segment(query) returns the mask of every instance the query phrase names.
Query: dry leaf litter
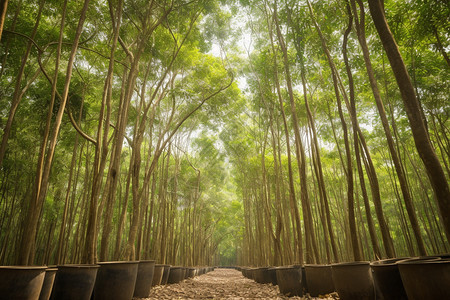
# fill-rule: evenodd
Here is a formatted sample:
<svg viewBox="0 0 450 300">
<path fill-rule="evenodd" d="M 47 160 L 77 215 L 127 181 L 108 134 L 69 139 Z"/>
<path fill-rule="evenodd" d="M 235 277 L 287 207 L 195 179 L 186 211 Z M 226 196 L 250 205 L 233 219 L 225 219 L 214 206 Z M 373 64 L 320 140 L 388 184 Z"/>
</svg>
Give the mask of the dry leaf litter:
<svg viewBox="0 0 450 300">
<path fill-rule="evenodd" d="M 294 300 L 305 299 L 328 299 L 332 300 L 339 299 L 336 294 L 332 294 L 317 298 L 307 296 L 301 297 L 287 297 L 281 294 L 278 287 L 271 284 L 259 284 L 252 280 L 245 278 L 239 271 L 232 269 L 222 269 L 218 268 L 211 272 L 191 279 L 187 279 L 177 284 L 171 284 L 153 287 L 149 297 L 144 299 L 237 299 L 290 299 Z"/>
</svg>

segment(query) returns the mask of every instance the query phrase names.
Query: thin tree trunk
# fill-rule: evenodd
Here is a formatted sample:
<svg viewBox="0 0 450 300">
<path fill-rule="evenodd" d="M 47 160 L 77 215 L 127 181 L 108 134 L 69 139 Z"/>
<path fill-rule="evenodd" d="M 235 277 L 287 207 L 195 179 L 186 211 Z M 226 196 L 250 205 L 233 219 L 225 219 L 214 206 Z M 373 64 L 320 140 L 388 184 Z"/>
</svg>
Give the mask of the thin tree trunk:
<svg viewBox="0 0 450 300">
<path fill-rule="evenodd" d="M 295 222 L 294 235 L 296 235 L 297 241 L 297 246 L 296 257 L 299 263 L 303 265 L 302 231 L 299 212 L 295 192 L 293 177 L 292 163 L 291 152 L 290 139 L 288 129 L 287 120 L 284 108 L 284 104 L 282 99 L 281 90 L 279 83 L 277 69 L 276 57 L 276 53 L 273 38 L 271 32 L 270 35 L 272 45 L 272 49 L 274 56 L 274 78 L 276 86 L 280 108 L 282 115 L 287 150 L 288 162 L 288 168 L 289 190 L 289 197 L 290 201 L 291 211 L 293 213 Z"/>
<path fill-rule="evenodd" d="M 9 0 L 1 0 L 0 3 L 0 40 L 1 40 L 4 23 L 6 16 L 8 1 Z"/>
<path fill-rule="evenodd" d="M 378 243 L 376 234 L 369 203 L 361 162 L 358 134 L 358 129 L 356 117 L 356 110 L 355 99 L 354 82 L 352 73 L 348 58 L 347 50 L 348 36 L 350 33 L 353 21 L 352 10 L 351 12 L 350 4 L 346 1 L 347 12 L 349 19 L 348 27 L 344 35 L 342 51 L 348 79 L 350 99 L 350 109 L 349 109 L 352 121 L 354 146 L 360 185 L 364 203 L 369 232 L 375 257 L 381 259 L 382 255 Z"/>
<path fill-rule="evenodd" d="M 18 263 L 22 265 L 26 265 L 32 263 L 33 259 L 33 255 L 32 251 L 37 230 L 37 225 L 44 200 L 46 195 L 52 162 L 55 150 L 61 124 L 68 97 L 70 83 L 72 75 L 73 65 L 87 12 L 89 0 L 85 0 L 80 16 L 68 63 L 64 88 L 62 93 L 60 106 L 56 116 L 51 137 L 47 151 L 45 151 L 47 143 L 43 143 L 41 150 L 46 152 L 46 156 L 43 151 L 41 157 L 45 159 L 45 164 L 38 163 L 36 182 L 34 195 L 30 203 L 27 220 L 24 233 L 22 239 Z M 56 88 L 54 86 L 52 94 L 56 92 Z"/>
<path fill-rule="evenodd" d="M 25 70 L 26 64 L 28 60 L 31 50 L 33 46 L 33 40 L 35 39 L 40 21 L 42 12 L 44 6 L 45 0 L 41 0 L 39 3 L 39 6 L 34 27 L 30 36 L 30 39 L 28 43 L 24 54 L 22 58 L 21 64 L 16 78 L 15 86 L 7 121 L 3 131 L 2 141 L 0 147 L 0 167 L 2 166 L 3 160 L 7 149 L 7 145 L 14 118 L 18 107 L 20 103 L 24 93 L 21 93 L 21 88 L 22 80 Z M 5 10 L 0 12 L 2 14 L 6 13 L 7 0 L 2 0 L 2 3 L 0 3 L 0 7 Z M 0 38 L 3 29 L 1 27 Z M 3 28 L 3 23 L 1 25 Z M 2 70 L 5 68 L 3 66 Z M 58 65 L 58 61 L 56 64 Z"/>
<path fill-rule="evenodd" d="M 364 27 L 364 17 L 363 8 L 361 0 L 357 0 L 360 7 L 360 19 L 357 28 L 358 38 L 363 54 L 369 80 L 379 113 L 387 140 L 390 153 L 396 170 L 402 193 L 405 204 L 411 224 L 418 247 L 420 255 L 426 255 L 426 251 L 413 205 L 413 201 L 407 184 L 406 175 L 403 170 L 398 153 L 395 148 L 394 143 L 386 114 L 376 79 L 373 70 L 366 41 Z"/>
<path fill-rule="evenodd" d="M 277 11 L 277 5 L 275 0 L 274 17 L 277 34 L 284 60 L 284 64 L 286 79 L 286 83 L 288 90 L 291 112 L 292 110 L 291 116 L 294 132 L 296 151 L 297 164 L 298 164 L 301 189 L 301 197 L 302 209 L 305 226 L 305 230 L 307 245 L 309 240 L 310 245 L 309 250 L 306 254 L 306 263 L 314 263 L 318 258 L 319 254 L 317 248 L 317 244 L 314 233 L 314 228 L 312 220 L 311 206 L 308 193 L 306 169 L 306 157 L 300 135 L 299 125 L 293 91 L 286 45 L 283 38 L 278 20 Z"/>
<path fill-rule="evenodd" d="M 62 257 L 63 259 L 63 251 L 64 245 L 66 241 L 65 237 L 68 212 L 69 207 L 69 203 L 71 191 L 73 180 L 73 175 L 76 163 L 77 154 L 79 142 L 79 137 L 80 136 L 76 135 L 72 154 L 72 158 L 69 173 L 68 181 L 68 185 L 65 197 L 63 215 L 62 214 L 60 229 L 58 237 L 58 243 L 56 251 L 56 258 L 55 260 L 56 264 L 62 264 L 63 262 Z M 79 115 L 79 121 L 81 121 L 84 99 L 80 108 Z"/>
<path fill-rule="evenodd" d="M 335 94 L 338 106 L 338 110 L 342 126 L 347 162 L 346 160 L 347 194 L 348 214 L 349 221 L 353 259 L 357 261 L 361 260 L 361 251 L 359 245 L 356 229 L 354 205 L 354 192 L 353 173 L 351 153 L 348 137 L 348 131 L 346 122 L 342 111 L 340 94 L 338 86 L 337 71 L 332 60 L 324 37 L 317 23 L 310 1 L 307 0 L 308 7 L 315 27 L 319 35 L 323 49 L 327 57 L 331 70 Z M 350 23 L 346 31 L 350 32 L 351 28 L 351 24 Z"/>
<path fill-rule="evenodd" d="M 368 0 L 371 15 L 380 38 L 389 60 L 400 91 L 407 115 L 415 143 L 418 153 L 424 164 L 429 178 L 436 196 L 441 216 L 443 220 L 445 232 L 448 240 L 450 240 L 450 193 L 448 181 L 430 140 L 421 112 L 420 105 L 417 98 L 407 70 L 395 40 L 391 32 L 384 14 L 384 10 L 380 0 Z"/>
</svg>

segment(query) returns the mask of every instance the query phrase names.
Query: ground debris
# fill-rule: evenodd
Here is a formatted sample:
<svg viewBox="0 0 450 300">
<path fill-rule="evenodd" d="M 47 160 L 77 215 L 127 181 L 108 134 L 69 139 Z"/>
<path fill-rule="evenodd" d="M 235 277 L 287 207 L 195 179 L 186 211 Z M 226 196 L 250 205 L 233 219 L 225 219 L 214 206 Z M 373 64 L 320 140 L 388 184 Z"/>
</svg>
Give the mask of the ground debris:
<svg viewBox="0 0 450 300">
<path fill-rule="evenodd" d="M 165 299 L 224 299 L 241 300 L 250 299 L 290 299 L 294 300 L 307 299 L 328 299 L 332 300 L 337 299 L 335 295 L 326 295 L 319 298 L 307 297 L 292 297 L 288 298 L 280 293 L 278 287 L 271 284 L 259 284 L 252 280 L 245 278 L 239 271 L 232 269 L 217 269 L 209 273 L 190 279 L 185 280 L 177 284 L 172 284 L 161 286 L 157 286 L 152 289 L 149 298 L 143 298 L 148 300 Z"/>
</svg>

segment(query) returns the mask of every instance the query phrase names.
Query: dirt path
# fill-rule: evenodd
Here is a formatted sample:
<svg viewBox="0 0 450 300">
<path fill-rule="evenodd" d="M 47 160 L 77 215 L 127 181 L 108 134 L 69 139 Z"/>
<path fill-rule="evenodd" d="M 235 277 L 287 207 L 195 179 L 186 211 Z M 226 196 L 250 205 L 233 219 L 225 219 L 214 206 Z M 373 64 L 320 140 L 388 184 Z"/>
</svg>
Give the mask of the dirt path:
<svg viewBox="0 0 450 300">
<path fill-rule="evenodd" d="M 217 269 L 209 273 L 190 279 L 185 280 L 180 283 L 154 287 L 151 291 L 150 297 L 144 299 L 313 299 L 309 298 L 294 297 L 288 298 L 279 293 L 278 287 L 271 284 L 259 284 L 252 280 L 245 278 L 239 271 L 231 269 Z"/>
</svg>

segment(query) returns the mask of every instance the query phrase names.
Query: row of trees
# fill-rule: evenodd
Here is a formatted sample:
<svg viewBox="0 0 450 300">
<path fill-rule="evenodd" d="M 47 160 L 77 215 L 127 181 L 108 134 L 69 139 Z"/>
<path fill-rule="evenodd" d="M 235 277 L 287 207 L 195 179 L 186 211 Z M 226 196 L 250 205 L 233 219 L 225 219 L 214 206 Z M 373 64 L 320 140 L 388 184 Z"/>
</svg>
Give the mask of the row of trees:
<svg viewBox="0 0 450 300">
<path fill-rule="evenodd" d="M 37 1 L 15 1 L 9 4 L 1 42 L 0 96 L 2 140 L 0 151 L 0 246 L 0 264 L 34 264 L 91 263 L 109 260 L 155 259 L 162 263 L 196 265 L 217 263 L 221 259 L 219 243 L 229 235 L 228 224 L 235 221 L 227 217 L 227 210 L 236 211 L 236 203 L 224 201 L 230 197 L 215 189 L 226 181 L 227 176 L 220 154 L 214 155 L 214 141 L 201 136 L 203 131 L 209 130 L 208 119 L 222 117 L 219 108 L 238 94 L 228 62 L 208 54 L 212 40 L 220 38 L 220 26 L 227 18 L 216 1 L 193 0 L 139 1 L 108 0 L 62 1 L 41 0 Z"/>
<path fill-rule="evenodd" d="M 448 46 L 448 6 L 438 1 L 381 1 L 377 0 L 315 1 L 240 1 L 245 8 L 252 39 L 245 74 L 248 85 L 247 111 L 221 134 L 227 148 L 231 153 L 245 212 L 245 228 L 240 262 L 245 265 L 276 265 L 294 263 L 327 263 L 340 261 L 371 260 L 387 257 L 423 255 L 448 252 L 450 248 L 449 199 L 448 85 L 450 67 L 446 50 Z"/>
</svg>

